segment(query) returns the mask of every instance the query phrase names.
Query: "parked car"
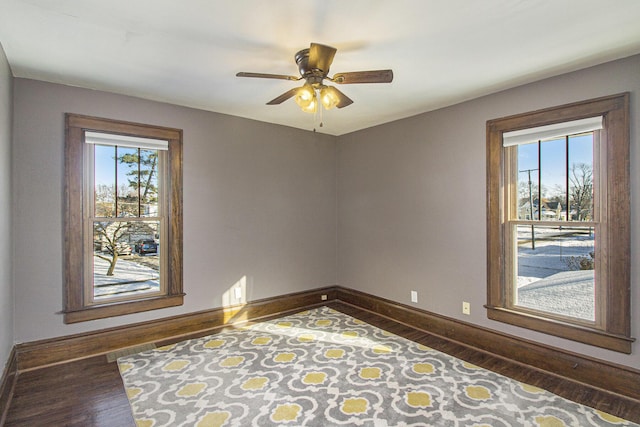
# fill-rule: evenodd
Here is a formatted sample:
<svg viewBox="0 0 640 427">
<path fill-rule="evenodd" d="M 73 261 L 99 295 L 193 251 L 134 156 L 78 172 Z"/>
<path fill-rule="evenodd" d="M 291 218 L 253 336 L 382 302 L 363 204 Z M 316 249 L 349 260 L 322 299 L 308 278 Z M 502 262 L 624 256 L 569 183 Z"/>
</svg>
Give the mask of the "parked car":
<svg viewBox="0 0 640 427">
<path fill-rule="evenodd" d="M 152 253 L 157 253 L 158 248 L 158 244 L 154 240 L 150 239 L 142 239 L 137 241 L 135 245 L 135 250 L 138 254 L 142 255 Z"/>
</svg>

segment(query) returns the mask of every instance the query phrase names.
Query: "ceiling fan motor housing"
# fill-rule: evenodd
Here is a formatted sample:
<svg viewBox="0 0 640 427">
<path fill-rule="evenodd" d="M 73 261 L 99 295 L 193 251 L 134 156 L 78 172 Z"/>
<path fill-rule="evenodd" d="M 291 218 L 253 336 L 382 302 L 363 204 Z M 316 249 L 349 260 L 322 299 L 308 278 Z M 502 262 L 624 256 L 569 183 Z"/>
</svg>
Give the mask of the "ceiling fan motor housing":
<svg viewBox="0 0 640 427">
<path fill-rule="evenodd" d="M 306 48 L 299 51 L 295 54 L 295 60 L 301 75 L 307 82 L 315 87 L 321 85 L 323 80 L 328 74 L 329 70 L 321 70 L 316 68 L 310 69 L 308 64 L 309 60 L 309 55 L 310 49 Z"/>
</svg>

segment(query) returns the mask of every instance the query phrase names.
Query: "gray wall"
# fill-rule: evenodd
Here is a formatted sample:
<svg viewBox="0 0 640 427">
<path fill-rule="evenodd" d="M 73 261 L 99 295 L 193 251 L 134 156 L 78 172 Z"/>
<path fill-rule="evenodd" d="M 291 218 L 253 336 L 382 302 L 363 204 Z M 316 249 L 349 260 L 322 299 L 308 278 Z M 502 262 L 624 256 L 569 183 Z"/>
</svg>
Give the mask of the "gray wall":
<svg viewBox="0 0 640 427">
<path fill-rule="evenodd" d="M 640 92 L 640 55 L 527 85 L 446 108 L 340 137 L 338 141 L 338 283 L 342 285 L 410 305 L 410 290 L 417 290 L 419 297 L 416 307 L 514 335 L 640 369 L 640 345 L 635 342 L 632 355 L 625 355 L 549 336 L 488 320 L 483 306 L 486 302 L 486 194 L 485 141 L 487 120 L 586 99 L 631 91 L 632 285 L 632 335 L 640 339 L 640 143 L 640 115 L 638 99 Z M 462 300 L 471 302 L 471 316 L 461 315 Z"/>
<path fill-rule="evenodd" d="M 118 95 L 23 79 L 14 79 L 13 171 L 15 215 L 14 222 L 15 342 L 25 342 L 223 306 L 226 291 L 240 281 L 246 284 L 247 301 L 336 284 L 336 232 L 335 137 L 238 118 Z M 65 326 L 59 313 L 62 308 L 62 221 L 64 112 L 69 112 L 184 129 L 184 277 L 185 305 L 178 307 Z"/>
<path fill-rule="evenodd" d="M 12 279 L 12 267 L 11 186 L 11 135 L 12 75 L 3 49 L 0 44 L 0 237 L 0 287 L 0 375 L 1 377 L 13 343 L 13 311 L 14 307 Z"/>
<path fill-rule="evenodd" d="M 639 345 L 635 343 L 633 355 L 622 355 L 487 320 L 483 307 L 486 294 L 485 168 L 485 122 L 490 119 L 574 101 L 626 91 L 632 92 L 632 307 L 633 336 L 639 336 L 640 304 L 639 256 L 640 188 L 639 114 L 637 96 L 640 91 L 640 55 L 623 60 L 502 92 L 447 108 L 337 138 L 294 129 L 123 96 L 22 79 L 14 79 L 13 148 L 14 261 L 12 265 L 15 300 L 14 335 L 3 325 L 13 317 L 2 312 L 1 343 L 30 341 L 222 306 L 226 290 L 245 277 L 249 300 L 330 285 L 336 283 L 408 304 L 410 289 L 420 292 L 417 307 L 500 331 L 640 369 Z M 185 306 L 72 325 L 62 324 L 62 229 L 63 112 L 70 112 L 184 128 Z M 11 268 L 9 249 L 0 246 L 0 263 Z M 1 302 L 11 304 L 11 288 L 2 282 Z M 471 302 L 471 317 L 460 314 L 462 300 Z M 0 211 L 0 223 L 7 228 L 9 213 Z M 2 153 L 7 153 L 8 134 L 5 130 Z M 0 154 L 0 160 L 7 164 L 8 154 Z M 10 81 L 8 70 L 2 81 Z"/>
</svg>

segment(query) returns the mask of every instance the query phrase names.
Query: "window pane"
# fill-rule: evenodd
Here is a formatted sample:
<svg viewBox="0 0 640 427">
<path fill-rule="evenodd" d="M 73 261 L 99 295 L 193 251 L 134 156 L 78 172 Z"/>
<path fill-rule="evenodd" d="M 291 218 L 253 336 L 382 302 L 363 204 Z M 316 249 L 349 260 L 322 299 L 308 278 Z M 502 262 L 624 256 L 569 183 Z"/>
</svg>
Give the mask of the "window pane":
<svg viewBox="0 0 640 427">
<path fill-rule="evenodd" d="M 133 148 L 117 147 L 118 162 L 117 167 L 118 192 L 117 196 L 118 202 L 118 217 L 139 217 L 138 190 L 139 183 L 138 164 L 138 148 Z"/>
<path fill-rule="evenodd" d="M 525 220 L 537 219 L 538 193 L 539 184 L 538 183 L 538 172 L 539 168 L 538 159 L 538 143 L 526 144 L 517 146 L 518 154 L 518 163 L 517 167 L 518 175 L 518 219 Z"/>
<path fill-rule="evenodd" d="M 593 221 L 593 133 L 584 135 L 569 137 L 569 194 L 571 206 L 571 220 L 580 221 Z"/>
<path fill-rule="evenodd" d="M 115 217 L 115 199 L 116 177 L 115 147 L 109 146 L 95 145 L 94 150 L 94 194 L 95 210 L 94 215 L 97 217 Z"/>
<path fill-rule="evenodd" d="M 159 221 L 94 221 L 93 296 L 96 301 L 111 298 L 118 298 L 154 292 L 158 292 L 160 288 L 160 225 Z"/>
<path fill-rule="evenodd" d="M 514 305 L 546 312 L 591 321 L 595 321 L 595 294 L 594 263 L 595 251 L 594 244 L 595 238 L 593 228 L 587 227 L 547 227 L 518 225 L 514 234 L 517 240 L 517 283 L 514 295 Z"/>
<path fill-rule="evenodd" d="M 540 142 L 540 164 L 541 192 L 540 211 L 537 219 L 545 221 L 566 220 L 566 142 L 565 138 L 561 138 L 547 141 Z"/>
<path fill-rule="evenodd" d="M 140 217 L 158 216 L 158 195 L 159 191 L 157 178 L 159 166 L 158 150 L 144 150 L 140 149 L 140 192 L 141 208 Z"/>
</svg>

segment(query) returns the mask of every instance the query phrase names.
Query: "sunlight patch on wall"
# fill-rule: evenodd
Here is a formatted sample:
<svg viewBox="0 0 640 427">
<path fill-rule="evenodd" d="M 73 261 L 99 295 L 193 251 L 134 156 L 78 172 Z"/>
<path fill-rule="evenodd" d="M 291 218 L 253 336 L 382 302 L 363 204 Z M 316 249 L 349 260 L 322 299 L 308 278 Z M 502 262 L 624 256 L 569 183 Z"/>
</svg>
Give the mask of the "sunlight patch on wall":
<svg viewBox="0 0 640 427">
<path fill-rule="evenodd" d="M 245 274 L 235 283 L 222 294 L 222 304 L 224 311 L 224 323 L 227 323 L 231 321 L 241 321 L 247 319 L 247 313 L 241 310 L 247 304 L 247 277 Z"/>
</svg>

